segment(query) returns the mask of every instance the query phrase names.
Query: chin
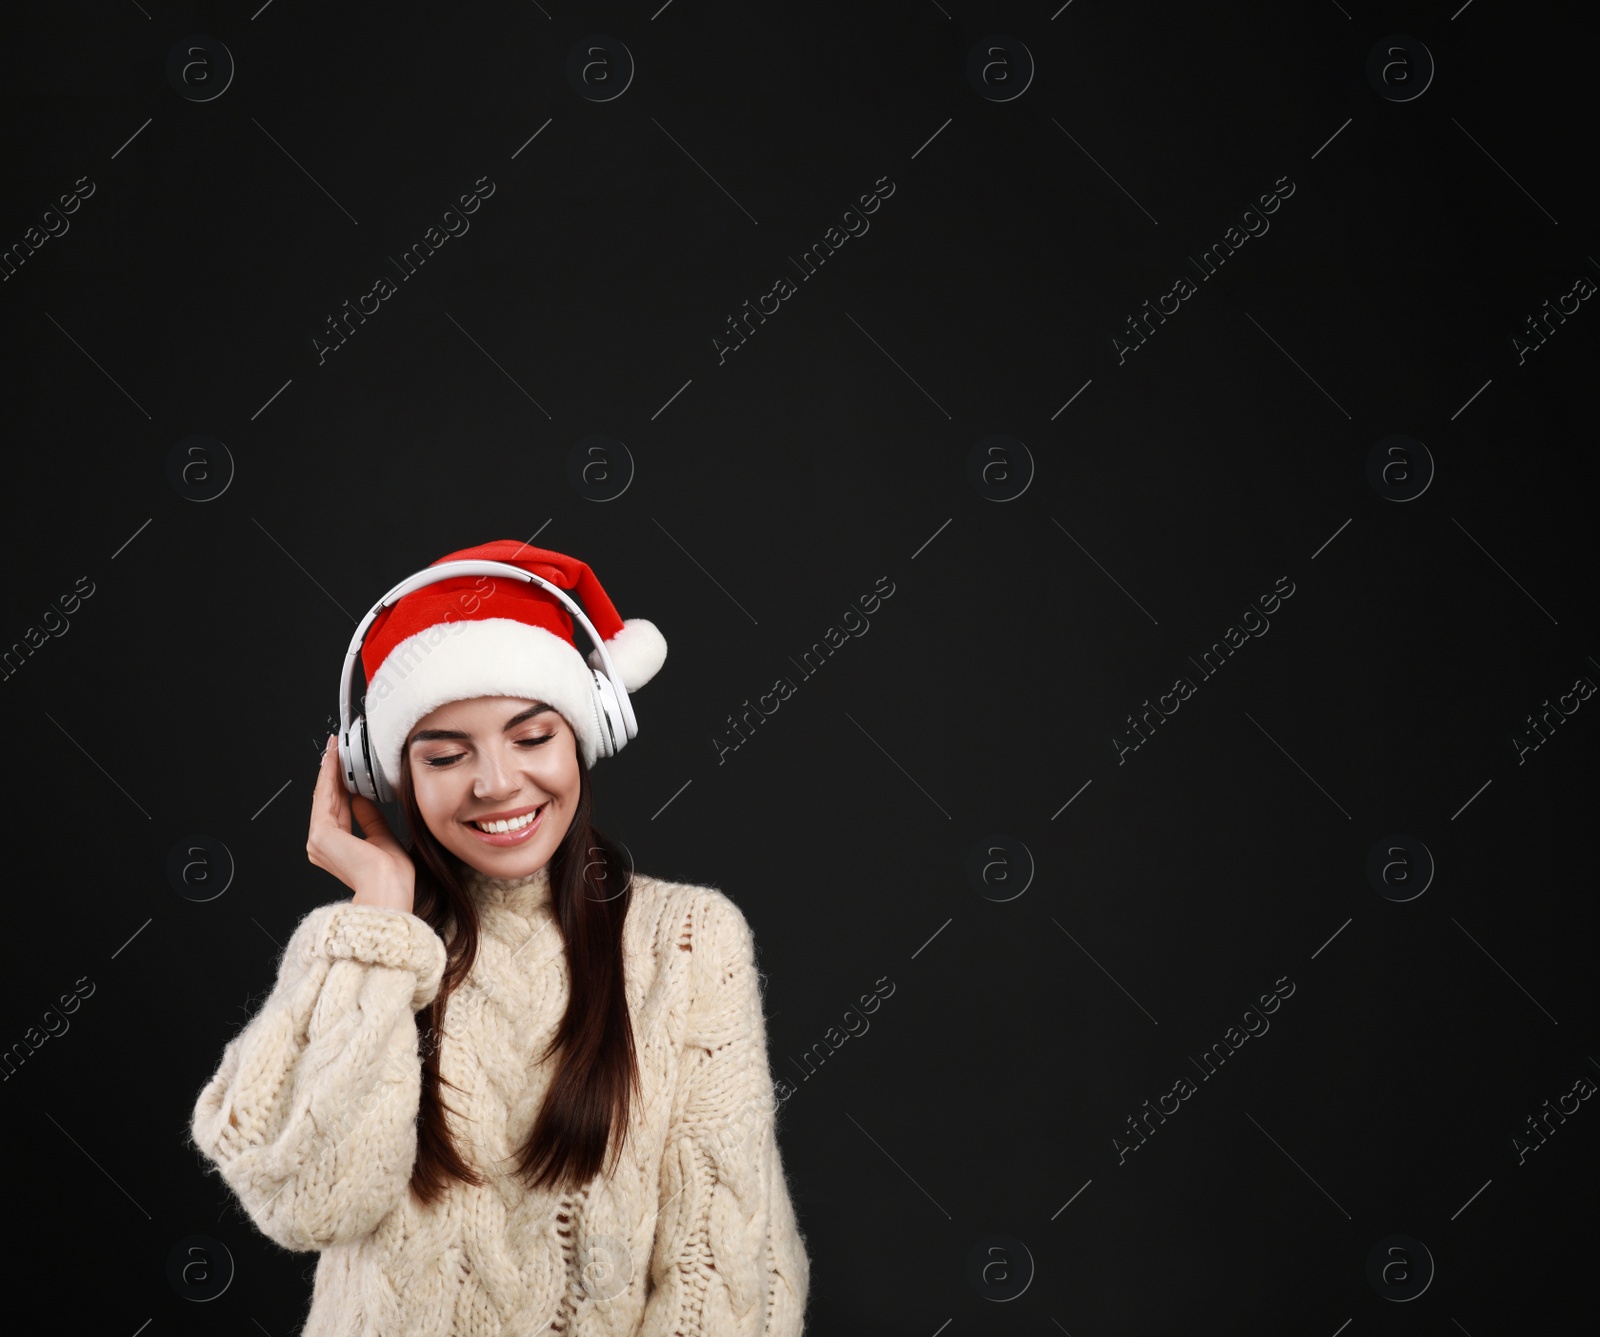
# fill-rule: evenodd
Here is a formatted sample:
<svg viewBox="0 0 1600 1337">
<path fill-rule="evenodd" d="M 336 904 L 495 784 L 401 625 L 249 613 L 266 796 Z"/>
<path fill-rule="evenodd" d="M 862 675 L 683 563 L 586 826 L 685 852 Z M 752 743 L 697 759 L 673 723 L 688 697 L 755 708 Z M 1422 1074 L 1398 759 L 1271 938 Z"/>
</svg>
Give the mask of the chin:
<svg viewBox="0 0 1600 1337">
<path fill-rule="evenodd" d="M 459 852 L 464 862 L 486 876 L 507 879 L 517 879 L 531 874 L 548 862 L 553 850 L 546 851 L 535 848 L 508 850 L 500 853 L 478 849 Z"/>
</svg>

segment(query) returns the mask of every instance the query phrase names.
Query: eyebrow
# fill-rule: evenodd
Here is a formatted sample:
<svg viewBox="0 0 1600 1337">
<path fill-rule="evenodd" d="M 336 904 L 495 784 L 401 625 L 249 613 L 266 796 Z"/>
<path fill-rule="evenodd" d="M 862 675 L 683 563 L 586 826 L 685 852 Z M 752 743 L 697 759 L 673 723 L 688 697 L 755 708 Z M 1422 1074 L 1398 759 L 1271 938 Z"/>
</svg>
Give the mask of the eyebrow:
<svg viewBox="0 0 1600 1337">
<path fill-rule="evenodd" d="M 460 740 L 469 738 L 468 734 L 461 731 L 439 730 L 427 730 L 414 733 L 410 740 L 411 744 L 422 742 L 440 740 Z M 554 709 L 549 703 L 538 703 L 514 716 L 503 725 L 502 732 L 508 732 L 517 725 L 535 716 Z"/>
</svg>

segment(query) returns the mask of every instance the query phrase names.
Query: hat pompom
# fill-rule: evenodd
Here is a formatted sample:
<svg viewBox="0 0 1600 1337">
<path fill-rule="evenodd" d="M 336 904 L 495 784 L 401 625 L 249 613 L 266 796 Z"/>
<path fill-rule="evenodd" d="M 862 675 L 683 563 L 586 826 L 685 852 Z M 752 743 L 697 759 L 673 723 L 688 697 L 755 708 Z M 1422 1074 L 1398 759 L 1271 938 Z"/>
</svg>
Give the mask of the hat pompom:
<svg viewBox="0 0 1600 1337">
<path fill-rule="evenodd" d="M 624 619 L 621 629 L 605 641 L 605 646 L 627 690 L 632 693 L 647 684 L 663 665 L 667 652 L 667 645 L 661 632 L 651 621 L 640 618 Z M 587 661 L 593 669 L 601 670 L 599 649 L 590 650 Z"/>
</svg>

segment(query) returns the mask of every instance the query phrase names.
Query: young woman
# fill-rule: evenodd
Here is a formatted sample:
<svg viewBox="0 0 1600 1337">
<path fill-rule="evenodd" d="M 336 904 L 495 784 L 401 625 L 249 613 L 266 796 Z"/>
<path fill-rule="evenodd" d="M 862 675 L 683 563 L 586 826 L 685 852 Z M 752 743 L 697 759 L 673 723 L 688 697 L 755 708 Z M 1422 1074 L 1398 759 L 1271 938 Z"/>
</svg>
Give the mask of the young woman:
<svg viewBox="0 0 1600 1337">
<path fill-rule="evenodd" d="M 760 986 L 750 928 L 735 902 L 713 887 L 656 880 L 630 870 L 625 853 L 593 826 L 590 768 L 603 749 L 590 669 L 573 641 L 571 615 L 541 587 L 499 578 L 446 580 L 409 593 L 375 619 L 362 644 L 368 737 L 403 811 L 411 848 L 396 840 L 376 803 L 347 790 L 336 740 L 329 738 L 313 797 L 307 855 L 354 894 L 309 911 L 292 936 L 269 999 L 228 1047 L 195 1104 L 190 1133 L 267 1236 L 288 1249 L 321 1253 L 303 1337 L 565 1334 L 572 1337 L 796 1337 L 801 1334 L 810 1267 L 779 1157 Z M 578 594 L 630 692 L 648 681 L 666 657 L 659 631 L 640 618 L 623 623 L 584 563 L 504 540 L 439 559 L 506 561 Z"/>
</svg>

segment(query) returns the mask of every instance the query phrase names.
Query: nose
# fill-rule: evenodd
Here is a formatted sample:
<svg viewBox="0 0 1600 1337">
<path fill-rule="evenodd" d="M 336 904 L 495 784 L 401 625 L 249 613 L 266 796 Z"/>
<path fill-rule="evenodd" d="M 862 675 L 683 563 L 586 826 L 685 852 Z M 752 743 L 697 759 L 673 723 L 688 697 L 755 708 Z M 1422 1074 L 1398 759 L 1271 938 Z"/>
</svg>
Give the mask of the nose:
<svg viewBox="0 0 1600 1337">
<path fill-rule="evenodd" d="M 504 767 L 491 748 L 481 752 L 473 776 L 473 793 L 475 798 L 498 801 L 509 797 L 520 788 L 521 782 L 515 773 Z"/>
</svg>

